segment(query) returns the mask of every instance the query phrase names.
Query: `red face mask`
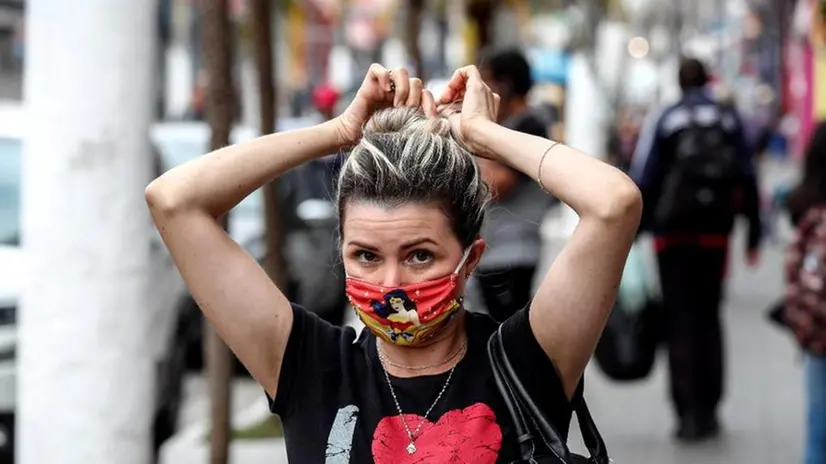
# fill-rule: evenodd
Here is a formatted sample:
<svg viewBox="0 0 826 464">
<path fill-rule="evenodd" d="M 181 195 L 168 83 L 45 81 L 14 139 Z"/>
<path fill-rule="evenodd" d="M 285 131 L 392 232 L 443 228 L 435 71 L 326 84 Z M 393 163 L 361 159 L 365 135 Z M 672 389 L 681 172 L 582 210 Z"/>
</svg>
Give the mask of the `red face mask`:
<svg viewBox="0 0 826 464">
<path fill-rule="evenodd" d="M 398 287 L 385 287 L 353 278 L 347 277 L 345 291 L 358 316 L 372 333 L 390 343 L 398 345 L 416 345 L 430 339 L 446 325 L 458 311 L 461 306 L 462 298 L 456 294 L 456 290 L 460 271 L 468 259 L 470 249 L 468 247 L 454 273 L 441 278 Z"/>
</svg>

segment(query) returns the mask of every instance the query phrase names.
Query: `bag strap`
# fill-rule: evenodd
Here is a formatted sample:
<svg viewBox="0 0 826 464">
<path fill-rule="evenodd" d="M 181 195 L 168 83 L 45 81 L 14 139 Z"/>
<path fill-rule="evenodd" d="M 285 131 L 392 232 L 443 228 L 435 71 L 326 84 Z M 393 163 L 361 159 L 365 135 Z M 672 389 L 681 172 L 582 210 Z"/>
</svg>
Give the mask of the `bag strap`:
<svg viewBox="0 0 826 464">
<path fill-rule="evenodd" d="M 493 372 L 495 381 L 513 421 L 518 441 L 520 445 L 520 453 L 523 460 L 530 461 L 532 458 L 536 448 L 535 443 L 536 438 L 529 428 L 527 421 L 516 397 L 508 382 L 506 375 L 502 370 L 500 363 L 495 359 L 498 355 L 497 345 L 498 339 L 494 336 L 489 340 L 487 349 Z"/>
<path fill-rule="evenodd" d="M 517 406 L 520 410 L 520 414 L 529 415 L 532 424 L 538 433 L 538 438 L 542 440 L 549 450 L 563 463 L 567 464 L 572 462 L 567 445 L 561 436 L 538 409 L 530 398 L 508 359 L 503 344 L 502 330 L 501 325 L 491 338 L 491 346 L 495 355 L 492 360 L 497 366 L 503 377 L 503 382 L 508 386 L 508 390 L 514 393 Z"/>
<path fill-rule="evenodd" d="M 503 345 L 502 330 L 501 324 L 498 329 L 491 337 L 488 343 L 488 352 L 496 381 L 497 385 L 502 393 L 506 403 L 516 425 L 518 436 L 534 438 L 529 430 L 523 429 L 525 422 L 524 416 L 527 412 L 541 439 L 554 455 L 563 463 L 567 464 L 572 463 L 570 452 L 565 441 L 531 398 L 512 366 Z M 605 444 L 595 424 L 582 394 L 577 394 L 572 404 L 573 410 L 577 416 L 584 443 L 591 456 L 591 461 L 597 464 L 609 464 L 610 462 Z M 525 457 L 523 446 L 523 459 L 531 459 Z M 523 445 L 522 438 L 519 445 Z"/>
</svg>

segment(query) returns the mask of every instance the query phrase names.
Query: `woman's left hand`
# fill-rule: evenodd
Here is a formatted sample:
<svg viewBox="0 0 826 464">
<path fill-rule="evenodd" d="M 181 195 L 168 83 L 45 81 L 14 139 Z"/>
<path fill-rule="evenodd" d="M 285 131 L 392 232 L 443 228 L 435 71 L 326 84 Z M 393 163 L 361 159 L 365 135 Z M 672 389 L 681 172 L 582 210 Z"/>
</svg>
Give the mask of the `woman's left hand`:
<svg viewBox="0 0 826 464">
<path fill-rule="evenodd" d="M 452 77 L 445 91 L 441 97 L 438 103 L 445 104 L 461 101 L 461 112 L 450 117 L 454 135 L 470 150 L 480 156 L 488 157 L 481 146 L 477 146 L 475 137 L 486 124 L 496 123 L 501 97 L 495 93 L 484 83 L 481 74 L 476 66 L 467 66 L 457 70 Z"/>
</svg>

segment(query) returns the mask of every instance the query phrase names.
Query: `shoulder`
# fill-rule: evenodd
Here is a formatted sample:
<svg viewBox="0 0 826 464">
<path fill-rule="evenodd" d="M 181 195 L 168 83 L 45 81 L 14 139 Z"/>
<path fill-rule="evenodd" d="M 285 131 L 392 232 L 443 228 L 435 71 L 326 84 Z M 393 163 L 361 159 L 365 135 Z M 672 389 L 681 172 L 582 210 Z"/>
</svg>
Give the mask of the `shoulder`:
<svg viewBox="0 0 826 464">
<path fill-rule="evenodd" d="M 295 340 L 299 341 L 302 339 L 316 337 L 322 335 L 333 335 L 336 342 L 346 341 L 352 343 L 356 336 L 355 330 L 351 327 L 343 327 L 335 326 L 324 320 L 314 313 L 301 305 L 291 303 L 294 316 L 293 328 L 290 341 L 294 341 L 292 335 L 295 334 Z"/>
<path fill-rule="evenodd" d="M 679 103 L 669 105 L 656 107 L 650 110 L 642 122 L 638 143 L 638 147 L 644 147 L 647 149 L 657 142 L 661 134 L 661 126 L 679 106 Z"/>
<path fill-rule="evenodd" d="M 530 325 L 529 316 L 529 308 L 523 308 L 500 324 L 487 314 L 468 311 L 468 323 L 469 337 L 477 340 L 484 339 L 485 343 L 501 325 L 503 345 L 506 351 L 513 357 L 512 362 L 518 360 L 518 364 L 523 364 L 526 370 L 541 368 L 545 372 L 553 373 L 555 377 L 559 377 L 555 366 L 537 340 Z"/>
<path fill-rule="evenodd" d="M 499 324 L 488 314 L 474 311 L 466 311 L 468 333 L 469 337 L 476 339 L 483 339 L 486 341 L 493 333 L 497 328 Z"/>
<path fill-rule="evenodd" d="M 656 119 L 653 122 L 655 129 L 660 137 L 666 138 L 688 125 L 691 117 L 691 109 L 685 101 L 680 101 L 664 107 L 655 115 Z"/>
<path fill-rule="evenodd" d="M 522 380 L 526 382 L 528 390 L 544 397 L 552 404 L 569 406 L 570 401 L 565 393 L 559 372 L 552 360 L 548 357 L 536 338 L 531 327 L 529 319 L 529 308 L 524 308 L 516 313 L 501 324 L 502 334 L 502 343 L 510 361 Z M 470 318 L 469 323 L 472 332 L 471 337 L 484 337 L 485 344 L 500 325 L 489 316 L 485 314 L 469 313 Z"/>
<path fill-rule="evenodd" d="M 548 134 L 548 122 L 541 118 L 534 109 L 529 109 L 508 119 L 503 121 L 502 125 L 516 131 L 528 134 L 547 138 Z"/>
<path fill-rule="evenodd" d="M 354 344 L 356 333 L 352 327 L 335 327 L 300 305 L 292 304 L 293 316 L 293 324 L 283 357 L 276 398 L 270 404 L 272 412 L 282 415 L 288 415 L 307 394 L 306 387 L 317 383 L 324 375 L 334 375 L 340 378 L 346 366 L 344 360 L 348 358 L 346 352 L 356 350 L 359 344 Z"/>
<path fill-rule="evenodd" d="M 544 120 L 537 115 L 532 112 L 526 119 L 523 125 L 523 132 L 533 135 L 543 137 L 548 137 L 548 122 Z"/>
<path fill-rule="evenodd" d="M 530 310 L 526 308 L 517 312 L 501 324 L 501 343 L 510 364 L 528 394 L 542 411 L 546 411 L 554 425 L 563 436 L 567 435 L 573 411 L 571 399 L 567 397 L 558 369 L 540 346 L 531 329 L 528 315 Z M 500 325 L 485 315 L 476 315 L 472 320 L 478 335 L 485 336 L 485 344 Z M 582 384 L 575 391 L 575 397 L 582 396 Z"/>
</svg>

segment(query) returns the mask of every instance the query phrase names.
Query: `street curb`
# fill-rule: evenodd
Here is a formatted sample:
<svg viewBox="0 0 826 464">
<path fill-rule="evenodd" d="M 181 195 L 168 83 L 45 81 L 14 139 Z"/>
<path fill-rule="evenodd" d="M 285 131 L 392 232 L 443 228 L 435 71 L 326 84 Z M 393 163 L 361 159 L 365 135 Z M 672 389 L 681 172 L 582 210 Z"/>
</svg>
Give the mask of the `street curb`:
<svg viewBox="0 0 826 464">
<path fill-rule="evenodd" d="M 199 422 L 184 429 L 168 440 L 160 447 L 159 464 L 201 464 L 209 462 L 209 443 L 206 437 L 209 431 L 209 424 L 205 422 Z M 268 440 L 233 440 L 230 445 L 230 461 L 248 464 L 262 463 L 273 464 L 287 463 L 285 440 L 280 438 Z M 258 401 L 232 418 L 233 428 L 245 428 L 257 424 L 271 415 L 265 400 L 262 395 L 262 401 Z"/>
</svg>

